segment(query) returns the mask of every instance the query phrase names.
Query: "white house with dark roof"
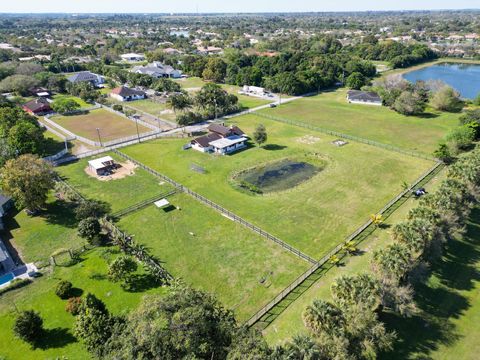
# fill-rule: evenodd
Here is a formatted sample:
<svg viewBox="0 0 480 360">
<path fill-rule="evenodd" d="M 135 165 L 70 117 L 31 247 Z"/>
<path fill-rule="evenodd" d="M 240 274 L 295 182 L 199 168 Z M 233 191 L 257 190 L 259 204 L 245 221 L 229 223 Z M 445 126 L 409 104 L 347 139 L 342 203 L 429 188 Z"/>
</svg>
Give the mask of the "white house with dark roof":
<svg viewBox="0 0 480 360">
<path fill-rule="evenodd" d="M 132 101 L 136 100 L 145 99 L 146 98 L 146 94 L 144 91 L 133 89 L 123 86 L 113 89 L 109 95 L 113 98 L 119 101 L 125 102 L 126 101 Z"/>
<path fill-rule="evenodd" d="M 77 73 L 69 77 L 68 76 L 68 81 L 72 83 L 90 82 L 92 85 L 97 86 L 97 87 L 105 82 L 105 80 L 103 76 L 89 72 L 90 71 L 83 71 L 78 73 Z"/>
<path fill-rule="evenodd" d="M 239 150 L 245 148 L 248 138 L 241 129 L 236 126 L 232 126 L 228 127 L 220 124 L 211 124 L 208 128 L 209 132 L 208 134 L 194 139 L 190 142 L 192 148 L 198 151 L 203 152 L 215 153 L 223 155 L 229 154 Z"/>
<path fill-rule="evenodd" d="M 382 99 L 377 93 L 357 90 L 350 90 L 347 94 L 347 101 L 350 103 L 359 104 L 372 105 L 381 106 L 382 104 Z"/>
<path fill-rule="evenodd" d="M 138 62 L 143 61 L 145 60 L 145 56 L 144 54 L 128 53 L 126 54 L 124 54 L 120 55 L 120 57 L 123 61 L 134 62 Z"/>
<path fill-rule="evenodd" d="M 182 72 L 176 69 L 169 65 L 165 65 L 160 62 L 155 62 L 142 66 L 136 66 L 132 68 L 131 72 L 141 74 L 145 74 L 157 78 L 179 78 L 182 76 Z"/>
</svg>

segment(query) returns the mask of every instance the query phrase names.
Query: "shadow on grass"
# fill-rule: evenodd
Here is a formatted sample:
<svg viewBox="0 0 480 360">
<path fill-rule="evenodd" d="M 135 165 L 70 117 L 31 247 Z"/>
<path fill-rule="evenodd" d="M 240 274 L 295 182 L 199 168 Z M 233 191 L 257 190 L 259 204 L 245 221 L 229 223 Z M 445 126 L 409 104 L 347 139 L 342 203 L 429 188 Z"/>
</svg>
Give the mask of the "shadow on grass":
<svg viewBox="0 0 480 360">
<path fill-rule="evenodd" d="M 417 117 L 425 119 L 431 119 L 436 118 L 440 115 L 434 113 L 427 112 L 420 114 L 416 115 Z"/>
<path fill-rule="evenodd" d="M 263 149 L 270 151 L 275 151 L 282 150 L 287 148 L 287 146 L 275 144 L 268 144 L 263 146 Z"/>
<path fill-rule="evenodd" d="M 131 278 L 128 285 L 124 289 L 129 292 L 143 292 L 155 288 L 161 285 L 154 277 L 149 274 L 134 274 Z"/>
<path fill-rule="evenodd" d="M 75 218 L 74 207 L 76 206 L 72 203 L 66 202 L 62 200 L 57 199 L 55 202 L 47 204 L 46 208 L 42 212 L 39 216 L 44 217 L 49 224 L 61 225 L 70 228 L 74 228 L 77 226 L 77 222 Z"/>
<path fill-rule="evenodd" d="M 381 359 L 403 359 L 410 358 L 415 354 L 415 358 L 429 358 L 430 352 L 437 350 L 440 345 L 447 346 L 457 341 L 459 337 L 451 320 L 461 317 L 471 305 L 466 297 L 462 296 L 458 291 L 468 291 L 474 289 L 474 281 L 480 280 L 477 268 L 480 260 L 480 246 L 478 242 L 480 235 L 480 209 L 476 209 L 472 214 L 471 218 L 467 225 L 467 231 L 463 240 L 452 241 L 447 248 L 443 258 L 432 266 L 432 275 L 437 279 L 425 284 L 420 284 L 415 287 L 415 299 L 420 311 L 419 315 L 408 319 L 391 314 L 385 314 L 382 320 L 386 322 L 388 328 L 396 331 L 399 339 L 390 353 L 382 354 Z"/>
<path fill-rule="evenodd" d="M 76 342 L 77 340 L 70 332 L 70 330 L 66 328 L 56 328 L 52 329 L 45 329 L 44 333 L 39 341 L 34 345 L 38 348 L 44 350 L 54 348 L 60 348 L 64 347 L 69 344 Z"/>
</svg>

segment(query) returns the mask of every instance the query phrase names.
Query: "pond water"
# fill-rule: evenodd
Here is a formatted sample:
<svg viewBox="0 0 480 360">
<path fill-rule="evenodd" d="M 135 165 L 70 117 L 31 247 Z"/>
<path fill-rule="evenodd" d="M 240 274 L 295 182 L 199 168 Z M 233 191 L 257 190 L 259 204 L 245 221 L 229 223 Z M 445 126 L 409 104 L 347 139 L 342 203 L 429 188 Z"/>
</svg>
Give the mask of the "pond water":
<svg viewBox="0 0 480 360">
<path fill-rule="evenodd" d="M 455 89 L 460 93 L 462 98 L 473 99 L 480 93 L 480 64 L 452 63 L 443 63 L 441 64 L 434 65 L 410 72 L 403 75 L 406 80 L 413 82 L 420 80 L 426 81 L 431 80 L 441 80 Z"/>
<path fill-rule="evenodd" d="M 243 172 L 239 177 L 239 181 L 245 181 L 256 186 L 258 188 L 264 193 L 285 190 L 294 187 L 316 175 L 322 168 L 313 165 L 305 162 L 299 162 L 286 159 L 281 161 L 254 168 Z"/>
</svg>

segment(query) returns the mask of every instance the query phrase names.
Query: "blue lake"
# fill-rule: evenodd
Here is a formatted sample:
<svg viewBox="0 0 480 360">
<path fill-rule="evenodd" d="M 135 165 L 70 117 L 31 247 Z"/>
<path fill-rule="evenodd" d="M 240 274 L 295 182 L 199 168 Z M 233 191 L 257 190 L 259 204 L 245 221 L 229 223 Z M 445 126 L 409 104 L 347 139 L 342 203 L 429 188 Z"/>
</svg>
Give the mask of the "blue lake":
<svg viewBox="0 0 480 360">
<path fill-rule="evenodd" d="M 431 80 L 441 80 L 455 89 L 460 93 L 462 98 L 472 99 L 480 94 L 480 64 L 450 63 L 441 63 L 443 64 L 434 65 L 407 73 L 402 76 L 407 80 L 413 82 L 420 80 L 426 81 Z"/>
</svg>

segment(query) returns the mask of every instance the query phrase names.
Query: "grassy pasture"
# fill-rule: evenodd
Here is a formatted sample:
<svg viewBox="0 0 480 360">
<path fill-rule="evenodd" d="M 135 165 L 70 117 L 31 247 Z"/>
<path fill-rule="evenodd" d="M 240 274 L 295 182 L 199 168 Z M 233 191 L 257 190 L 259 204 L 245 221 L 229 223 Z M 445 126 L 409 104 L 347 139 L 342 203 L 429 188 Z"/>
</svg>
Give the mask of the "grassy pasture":
<svg viewBox="0 0 480 360">
<path fill-rule="evenodd" d="M 218 156 L 201 153 L 194 150 L 181 150 L 185 140 L 164 139 L 124 148 L 122 151 L 187 186 L 275 235 L 311 256 L 320 258 L 325 251 L 338 243 L 368 219 L 370 214 L 377 211 L 402 190 L 402 181 L 412 182 L 431 166 L 431 162 L 405 156 L 367 145 L 352 143 L 342 147 L 331 145 L 332 137 L 251 115 L 234 118 L 236 122 L 248 135 L 252 133 L 257 124 L 262 123 L 266 126 L 269 138 L 268 145 L 263 148 L 254 147 L 230 156 Z M 288 158 L 303 159 L 316 155 L 327 163 L 324 170 L 309 180 L 292 189 L 267 195 L 252 195 L 236 188 L 231 178 L 240 171 L 277 160 Z M 207 172 L 202 174 L 191 170 L 192 163 L 201 167 Z M 312 144 L 309 137 L 317 140 Z"/>
<path fill-rule="evenodd" d="M 87 174 L 84 169 L 88 166 L 88 161 L 94 159 L 95 157 L 82 159 L 74 163 L 67 164 L 56 168 L 61 177 L 65 180 L 83 195 L 91 199 L 103 201 L 111 205 L 112 212 L 115 212 L 172 189 L 168 184 L 160 184 L 159 180 L 140 168 L 135 168 L 134 175 L 124 177 L 124 178 L 107 181 L 101 181 Z M 124 160 L 115 156 L 114 154 L 108 154 L 119 162 L 123 162 Z"/>
<path fill-rule="evenodd" d="M 97 109 L 88 112 L 87 114 L 62 116 L 60 115 L 53 116 L 51 119 L 66 129 L 76 134 L 91 140 L 98 141 L 97 127 L 98 129 L 99 127 L 102 141 L 107 141 L 134 135 L 136 134 L 136 124 L 133 122 L 111 112 L 103 109 Z M 151 130 L 141 125 L 138 125 L 139 132 L 143 133 L 151 131 Z"/>
<path fill-rule="evenodd" d="M 105 302 L 110 312 L 118 315 L 127 313 L 136 306 L 145 294 L 163 294 L 168 290 L 160 287 L 154 287 L 146 281 L 140 282 L 140 286 L 136 289 L 129 291 L 124 290 L 119 284 L 110 282 L 107 277 L 107 262 L 115 258 L 118 254 L 104 254 L 104 248 L 97 248 L 82 255 L 81 261 L 74 265 L 66 267 L 56 267 L 51 273 L 47 272 L 40 278 L 23 288 L 2 295 L 0 305 L 0 358 L 11 359 L 52 359 L 63 358 L 73 360 L 80 360 L 92 358 L 84 347 L 73 335 L 74 317 L 65 311 L 66 300 L 62 300 L 55 295 L 54 290 L 59 280 L 70 280 L 78 291 L 78 295 L 90 292 Z M 32 309 L 39 312 L 44 320 L 44 326 L 46 333 L 36 349 L 15 337 L 12 330 L 17 311 Z M 136 275 L 140 279 L 144 279 L 144 272 L 140 268 Z"/>
<path fill-rule="evenodd" d="M 341 90 L 323 93 L 317 96 L 308 97 L 284 104 L 274 109 L 260 110 L 267 114 L 301 122 L 327 129 L 384 143 L 410 150 L 414 150 L 430 154 L 437 148 L 438 144 L 450 130 L 458 125 L 459 114 L 441 113 L 430 111 L 423 117 L 413 116 L 403 116 L 385 107 L 351 104 L 346 101 L 346 90 Z"/>
<path fill-rule="evenodd" d="M 81 98 L 69 95 L 63 94 L 56 94 L 55 96 L 54 94 L 52 98 L 55 102 L 55 100 L 66 99 L 72 100 L 79 104 L 80 105 L 80 109 L 90 108 L 94 105 L 88 103 L 81 99 Z"/>
<path fill-rule="evenodd" d="M 338 277 L 342 275 L 369 271 L 370 264 L 374 251 L 384 247 L 391 242 L 390 231 L 388 227 L 384 228 L 376 228 L 362 241 L 358 247 L 362 251 L 361 255 L 353 256 L 348 256 L 342 260 L 342 266 L 331 268 L 323 277 L 312 276 L 313 281 L 308 281 L 299 288 L 302 292 L 300 296 L 293 294 L 283 305 L 287 308 L 279 307 L 272 311 L 278 316 L 262 331 L 266 339 L 271 345 L 280 344 L 290 339 L 296 334 L 307 332 L 302 320 L 302 314 L 305 308 L 318 298 L 323 299 L 330 300 L 331 296 L 330 287 L 333 281 Z M 385 224 L 391 226 L 405 219 L 409 210 L 418 205 L 418 200 L 414 198 L 410 198 L 404 202 L 389 216 L 385 220 Z M 445 170 L 438 174 L 425 186 L 429 192 L 434 191 L 445 177 Z"/>
<path fill-rule="evenodd" d="M 240 225 L 224 217 L 185 194 L 177 194 L 169 198 L 170 203 L 181 208 L 166 212 L 152 205 L 147 208 L 121 219 L 118 226 L 134 236 L 137 241 L 148 246 L 151 252 L 165 262 L 165 267 L 175 276 L 183 279 L 195 287 L 215 293 L 226 306 L 235 310 L 237 319 L 241 321 L 245 320 L 308 268 L 309 264 L 283 249 L 274 243 L 259 236 Z"/>
</svg>

